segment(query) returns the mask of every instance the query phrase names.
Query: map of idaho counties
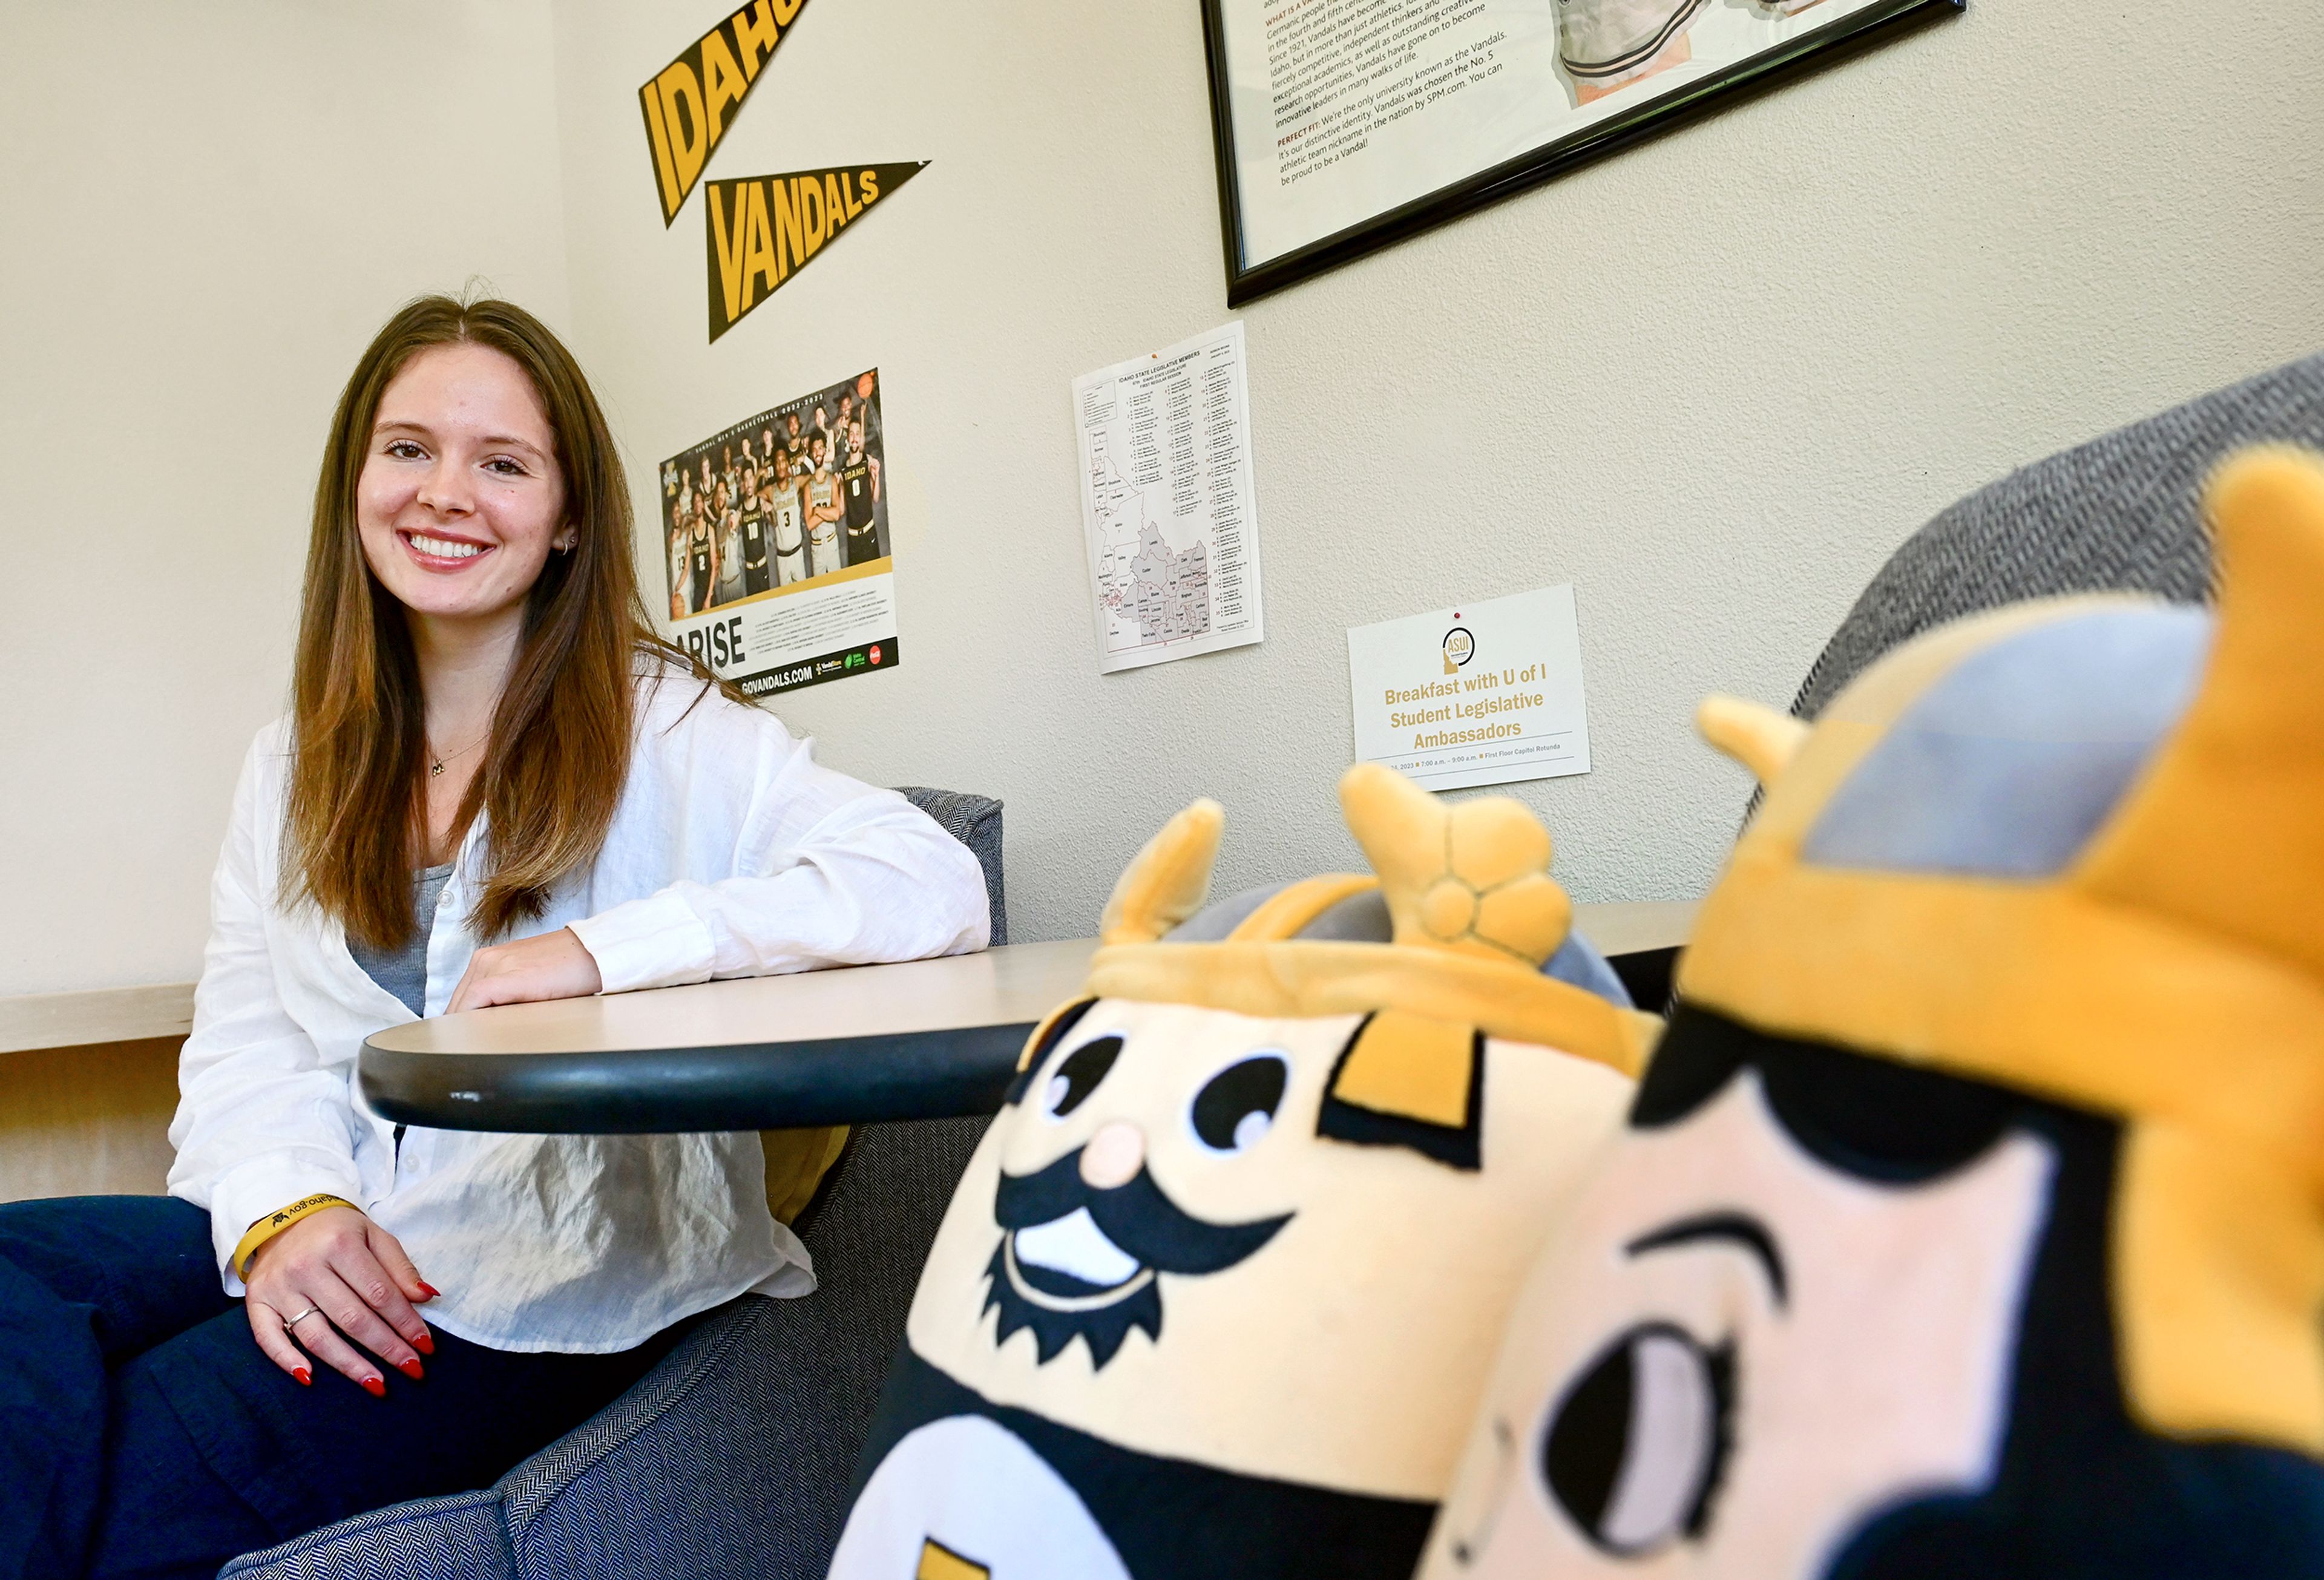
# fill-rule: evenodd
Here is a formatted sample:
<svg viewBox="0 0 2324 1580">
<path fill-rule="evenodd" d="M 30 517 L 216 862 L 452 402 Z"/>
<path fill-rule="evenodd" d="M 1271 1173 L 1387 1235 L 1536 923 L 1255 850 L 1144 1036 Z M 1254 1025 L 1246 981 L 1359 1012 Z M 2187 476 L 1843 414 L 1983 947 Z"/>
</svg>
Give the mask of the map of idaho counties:
<svg viewBox="0 0 2324 1580">
<path fill-rule="evenodd" d="M 1113 470 L 1101 438 L 1093 467 L 1093 497 L 1104 549 L 1095 575 L 1112 621 L 1107 645 L 1109 652 L 1207 635 L 1211 629 L 1207 545 L 1199 540 L 1184 551 L 1172 551 L 1157 526 L 1146 519 L 1142 496 Z M 1138 628 L 1135 641 L 1125 640 L 1132 620 Z"/>
</svg>

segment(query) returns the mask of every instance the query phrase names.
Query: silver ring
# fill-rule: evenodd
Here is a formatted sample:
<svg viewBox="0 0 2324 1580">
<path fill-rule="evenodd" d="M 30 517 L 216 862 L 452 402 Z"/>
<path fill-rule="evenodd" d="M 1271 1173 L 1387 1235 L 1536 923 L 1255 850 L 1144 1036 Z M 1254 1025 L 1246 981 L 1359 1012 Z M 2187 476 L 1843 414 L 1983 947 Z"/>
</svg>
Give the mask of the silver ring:
<svg viewBox="0 0 2324 1580">
<path fill-rule="evenodd" d="M 295 1327 L 297 1324 L 319 1312 L 320 1309 L 318 1305 L 312 1305 L 299 1315 L 289 1319 L 285 1324 L 286 1331 Z"/>
</svg>

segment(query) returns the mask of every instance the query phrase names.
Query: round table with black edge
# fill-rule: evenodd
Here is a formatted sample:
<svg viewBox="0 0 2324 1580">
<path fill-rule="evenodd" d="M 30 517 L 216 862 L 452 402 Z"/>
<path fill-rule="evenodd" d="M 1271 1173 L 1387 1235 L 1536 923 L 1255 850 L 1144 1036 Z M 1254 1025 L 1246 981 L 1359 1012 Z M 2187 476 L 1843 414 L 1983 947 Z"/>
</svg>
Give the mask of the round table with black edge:
<svg viewBox="0 0 2324 1580">
<path fill-rule="evenodd" d="M 535 1134 L 625 1134 L 731 1131 L 962 1116 L 997 1110 L 1027 1035 L 1046 1014 L 1081 992 L 1094 939 L 1003 946 L 974 954 L 489 1008 L 390 1026 L 365 1040 L 359 1060 L 359 1084 L 371 1108 L 393 1122 L 442 1129 Z M 1696 908 L 1691 902 L 1578 905 L 1576 924 L 1606 953 L 1618 960 L 1683 944 Z"/>
</svg>

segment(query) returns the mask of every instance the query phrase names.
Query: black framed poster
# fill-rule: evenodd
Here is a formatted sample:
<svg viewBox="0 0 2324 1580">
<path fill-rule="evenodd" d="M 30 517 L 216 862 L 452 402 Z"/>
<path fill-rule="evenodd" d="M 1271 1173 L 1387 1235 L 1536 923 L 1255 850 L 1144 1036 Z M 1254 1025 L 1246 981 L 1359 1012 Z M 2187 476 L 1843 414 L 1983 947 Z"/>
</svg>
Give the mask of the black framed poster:
<svg viewBox="0 0 2324 1580">
<path fill-rule="evenodd" d="M 1633 143 L 1809 65 L 1834 59 L 1909 25 L 1961 11 L 1967 0 L 1204 0 L 1230 306 L 1241 304 Z"/>
</svg>

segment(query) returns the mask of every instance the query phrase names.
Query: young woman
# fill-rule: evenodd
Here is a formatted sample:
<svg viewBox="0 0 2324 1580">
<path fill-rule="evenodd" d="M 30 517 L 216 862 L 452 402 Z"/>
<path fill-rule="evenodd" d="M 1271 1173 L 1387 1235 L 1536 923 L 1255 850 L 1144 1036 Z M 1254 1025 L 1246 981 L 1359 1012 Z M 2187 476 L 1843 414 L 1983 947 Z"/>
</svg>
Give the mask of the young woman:
<svg viewBox="0 0 2324 1580">
<path fill-rule="evenodd" d="M 804 1248 L 770 1217 L 756 1134 L 588 1137 L 489 1135 L 395 1127 L 367 1111 L 352 1081 L 360 1041 L 380 1027 L 445 1010 L 977 949 L 987 938 L 984 891 L 973 857 L 900 798 L 827 771 L 773 718 L 713 688 L 647 628 L 632 568 L 630 498 L 606 425 L 579 369 L 545 326 L 508 303 L 427 298 L 397 314 L 361 358 L 337 409 L 317 491 L 290 716 L 262 731 L 246 758 L 212 891 L 212 931 L 182 1065 L 169 1197 L 36 1200 L 0 1210 L 0 1575 L 209 1575 L 228 1557 L 382 1503 L 484 1485 L 615 1398 L 700 1314 L 752 1291 L 788 1296 L 814 1287 Z"/>
</svg>

